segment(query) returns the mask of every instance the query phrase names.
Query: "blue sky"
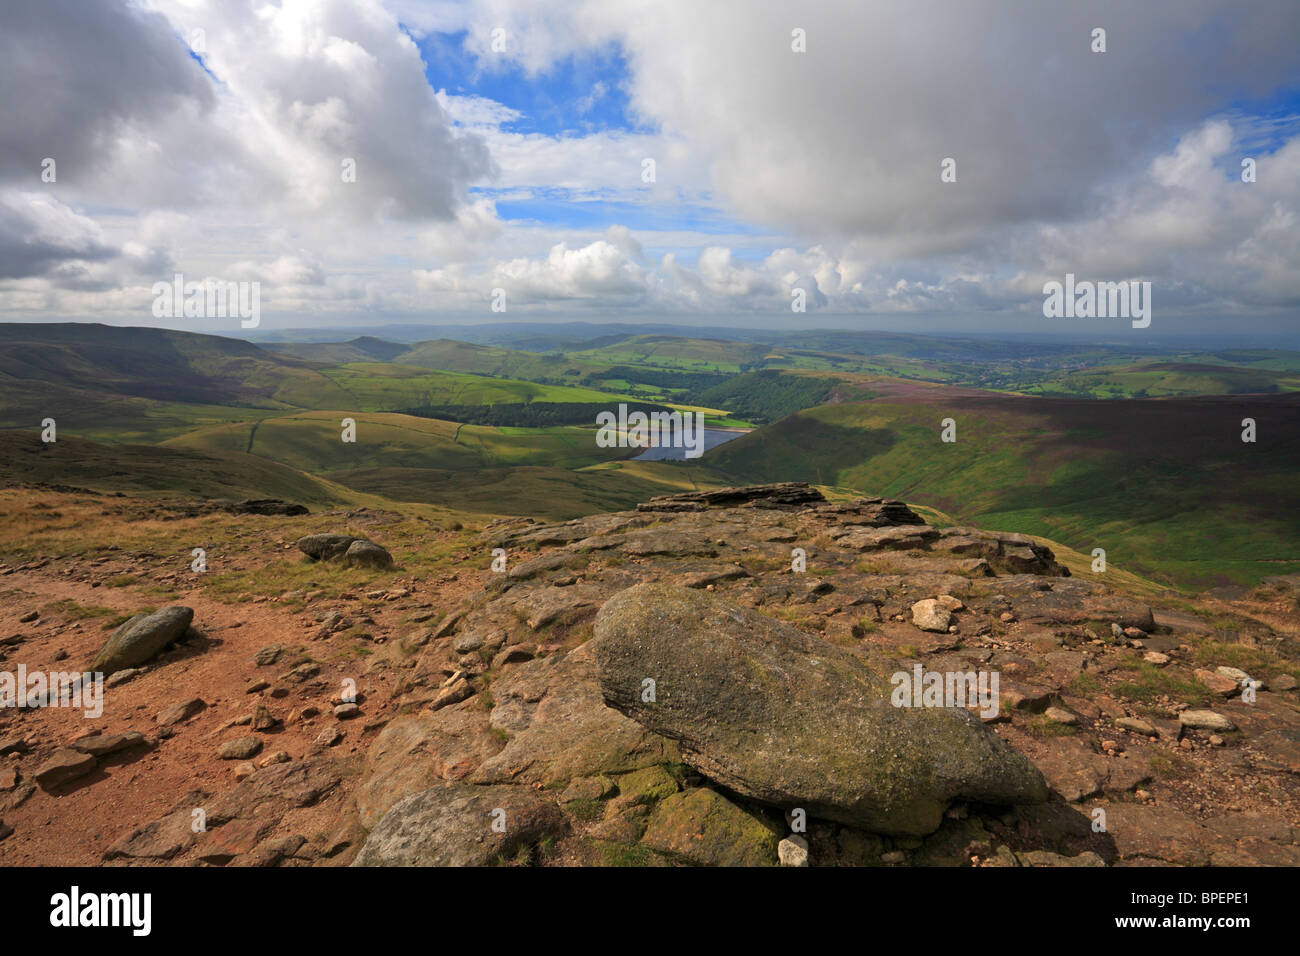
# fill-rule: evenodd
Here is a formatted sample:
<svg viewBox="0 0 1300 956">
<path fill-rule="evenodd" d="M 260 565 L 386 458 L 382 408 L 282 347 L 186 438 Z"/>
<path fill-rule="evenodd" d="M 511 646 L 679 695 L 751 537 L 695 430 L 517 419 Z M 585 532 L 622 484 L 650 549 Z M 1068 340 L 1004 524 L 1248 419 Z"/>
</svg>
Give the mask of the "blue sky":
<svg viewBox="0 0 1300 956">
<path fill-rule="evenodd" d="M 518 120 L 502 126 L 508 131 L 556 136 L 612 130 L 624 132 L 652 132 L 652 127 L 637 123 L 630 111 L 626 87 L 629 76 L 622 50 L 615 44 L 562 57 L 541 74 L 530 77 L 518 63 L 508 60 L 482 64 L 465 47 L 466 31 L 454 33 L 433 33 L 418 42 L 426 64 L 425 74 L 432 87 L 460 95 L 476 95 L 496 101 L 521 113 Z"/>
</svg>

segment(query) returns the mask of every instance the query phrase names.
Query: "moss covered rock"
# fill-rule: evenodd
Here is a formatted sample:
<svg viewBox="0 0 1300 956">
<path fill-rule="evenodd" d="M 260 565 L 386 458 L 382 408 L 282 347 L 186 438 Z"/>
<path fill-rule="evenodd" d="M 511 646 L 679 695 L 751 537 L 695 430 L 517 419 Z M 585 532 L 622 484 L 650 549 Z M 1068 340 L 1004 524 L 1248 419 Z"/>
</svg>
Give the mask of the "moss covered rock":
<svg viewBox="0 0 1300 956">
<path fill-rule="evenodd" d="M 641 843 L 649 848 L 678 857 L 699 865 L 724 866 L 763 866 L 776 864 L 780 834 L 774 826 L 750 813 L 709 788 L 696 788 L 685 792 L 676 793 L 661 801 L 652 813 Z"/>
</svg>

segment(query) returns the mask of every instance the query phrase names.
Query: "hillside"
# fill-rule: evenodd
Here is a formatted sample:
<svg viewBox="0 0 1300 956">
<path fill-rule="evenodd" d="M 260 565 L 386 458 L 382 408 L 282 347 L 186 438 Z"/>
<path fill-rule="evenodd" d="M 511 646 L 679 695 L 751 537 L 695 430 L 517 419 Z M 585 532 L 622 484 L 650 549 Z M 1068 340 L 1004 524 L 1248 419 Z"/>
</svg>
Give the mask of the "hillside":
<svg viewBox="0 0 1300 956">
<path fill-rule="evenodd" d="M 99 491 L 150 495 L 171 494 L 201 499 L 242 499 L 275 498 L 314 506 L 334 505 L 357 500 L 347 489 L 278 463 L 232 449 L 221 449 L 210 454 L 195 449 L 114 443 L 106 444 L 66 437 L 52 443 L 43 443 L 34 432 L 0 432 L 0 486 L 33 484 L 82 487 Z"/>
<path fill-rule="evenodd" d="M 1294 476 L 1300 472 L 1300 399 L 1296 396 L 1231 396 L 1151 401 L 1042 399 L 877 380 L 871 387 L 882 394 L 870 401 L 812 408 L 706 453 L 702 463 L 735 481 L 801 480 L 858 490 L 872 489 L 934 506 L 962 520 L 997 529 L 1044 535 L 1085 552 L 1101 546 L 1114 564 L 1169 582 L 1194 587 L 1257 582 L 1264 576 L 1300 571 L 1300 512 Z M 1243 444 L 1241 421 L 1248 416 L 1258 421 L 1259 441 Z M 956 443 L 941 442 L 941 420 L 952 417 L 957 424 Z"/>
<path fill-rule="evenodd" d="M 1051 538 L 1086 552 L 1102 546 L 1115 564 L 1169 584 L 1195 588 L 1256 581 L 1297 568 L 1295 501 L 1297 356 L 1280 350 L 1180 353 L 1123 365 L 1121 350 L 861 333 L 820 333 L 761 342 L 662 335 L 532 336 L 553 349 L 542 352 L 441 340 L 405 345 L 363 335 L 344 342 L 284 346 L 293 356 L 223 337 L 103 326 L 1 325 L 0 426 L 29 435 L 52 416 L 60 438 L 158 446 L 207 456 L 246 456 L 386 499 L 555 519 L 621 507 L 673 488 L 703 488 L 734 481 L 809 480 L 823 485 L 906 495 L 962 520 Z M 692 462 L 618 469 L 634 452 L 596 447 L 592 409 L 628 401 L 706 409 L 711 424 L 765 426 Z M 128 458 L 94 447 L 89 459 L 114 458 L 117 488 L 191 487 L 146 454 L 135 476 Z M 956 417 L 960 439 L 953 446 L 938 441 L 939 421 Z M 1247 416 L 1259 420 L 1259 442 L 1242 445 L 1239 422 Z M 339 441 L 343 418 L 358 422 L 358 441 Z M 257 481 L 235 475 L 217 484 L 245 488 Z M 264 481 L 285 488 L 288 474 L 271 470 Z M 1076 398 L 1007 394 L 1016 391 L 1077 394 Z M 793 346 L 795 342 L 846 349 L 835 353 Z M 951 383 L 991 382 L 996 393 Z"/>
<path fill-rule="evenodd" d="M 280 358 L 248 342 L 224 337 L 146 328 L 121 328 L 94 324 L 66 323 L 32 325 L 0 324 L 0 390 L 7 406 L 29 391 L 28 404 L 38 402 L 45 388 L 85 394 L 87 405 L 103 394 L 176 403 L 274 406 L 292 402 L 293 394 L 308 390 L 327 393 L 332 389 L 312 370 L 296 360 Z M 56 407 L 47 411 L 50 415 L 63 409 Z M 5 422 L 13 415 L 6 407 Z"/>
</svg>

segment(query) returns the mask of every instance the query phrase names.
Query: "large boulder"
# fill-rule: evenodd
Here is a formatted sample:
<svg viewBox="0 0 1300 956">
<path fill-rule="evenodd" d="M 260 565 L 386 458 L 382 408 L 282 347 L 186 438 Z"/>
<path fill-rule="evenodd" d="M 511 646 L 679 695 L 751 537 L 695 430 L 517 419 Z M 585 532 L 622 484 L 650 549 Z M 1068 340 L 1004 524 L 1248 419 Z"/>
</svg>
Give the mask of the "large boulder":
<svg viewBox="0 0 1300 956">
<path fill-rule="evenodd" d="M 381 546 L 365 539 L 358 539 L 351 542 L 345 553 L 344 560 L 349 566 L 358 567 L 365 567 L 383 570 L 391 569 L 394 564 L 391 554 Z"/>
<path fill-rule="evenodd" d="M 110 676 L 117 671 L 139 666 L 149 661 L 167 646 L 183 635 L 192 622 L 194 613 L 190 607 L 171 606 L 150 614 L 146 613 L 137 614 L 117 628 L 92 661 L 89 670 Z"/>
<path fill-rule="evenodd" d="M 307 535 L 299 539 L 296 543 L 296 547 L 309 557 L 315 560 L 326 560 L 344 555 L 352 543 L 358 539 L 353 535 L 321 533 Z"/>
<path fill-rule="evenodd" d="M 352 866 L 485 866 L 508 861 L 522 848 L 531 846 L 546 838 L 563 835 L 567 826 L 557 805 L 531 789 L 513 786 L 481 786 L 455 784 L 414 793 L 393 805 L 370 834 Z"/>
<path fill-rule="evenodd" d="M 599 670 L 599 685 L 606 703 L 658 734 L 678 741 L 687 764 L 738 794 L 784 809 L 804 808 L 809 814 L 882 833 L 920 835 L 935 831 L 949 802 L 959 799 L 996 804 L 1028 804 L 1046 801 L 1048 793 L 1043 777 L 1027 758 L 1013 750 L 964 708 L 893 707 L 889 677 L 850 653 L 751 610 L 694 590 L 646 583 L 616 594 L 598 614 L 591 648 Z"/>
</svg>

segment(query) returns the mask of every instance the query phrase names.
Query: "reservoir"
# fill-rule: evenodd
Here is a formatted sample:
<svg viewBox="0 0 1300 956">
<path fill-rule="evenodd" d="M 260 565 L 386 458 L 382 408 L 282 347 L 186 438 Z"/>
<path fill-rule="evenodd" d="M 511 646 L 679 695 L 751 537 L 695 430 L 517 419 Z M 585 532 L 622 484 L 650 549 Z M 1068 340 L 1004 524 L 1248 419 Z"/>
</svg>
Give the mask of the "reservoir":
<svg viewBox="0 0 1300 956">
<path fill-rule="evenodd" d="M 740 436 L 748 433 L 748 429 L 703 428 L 703 447 L 705 452 Z M 686 460 L 686 447 L 663 446 L 649 448 L 633 459 L 638 461 L 661 460 Z"/>
</svg>

